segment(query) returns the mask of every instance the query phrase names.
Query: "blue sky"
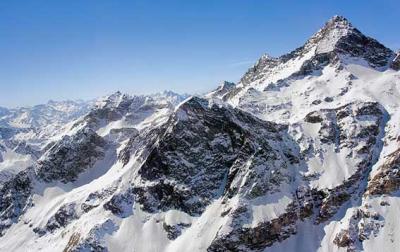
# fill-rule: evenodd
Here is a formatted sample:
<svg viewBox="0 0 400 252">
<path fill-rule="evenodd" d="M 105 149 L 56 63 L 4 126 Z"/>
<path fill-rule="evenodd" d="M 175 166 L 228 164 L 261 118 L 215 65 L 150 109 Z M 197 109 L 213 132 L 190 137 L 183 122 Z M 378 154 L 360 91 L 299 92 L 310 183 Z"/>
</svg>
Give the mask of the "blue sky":
<svg viewBox="0 0 400 252">
<path fill-rule="evenodd" d="M 118 90 L 134 94 L 151 93 L 168 89 L 180 92 L 199 93 L 213 88 L 222 80 L 236 81 L 264 52 L 277 56 L 300 46 L 332 16 L 336 14 L 345 16 L 364 33 L 377 39 L 390 48 L 400 49 L 399 20 L 400 7 L 398 0 L 378 1 L 373 0 L 363 1 L 326 0 L 322 1 L 232 0 L 171 1 L 72 0 L 1 0 L 0 5 L 0 106 L 19 106 L 43 103 L 50 99 L 88 99 L 114 92 Z"/>
</svg>

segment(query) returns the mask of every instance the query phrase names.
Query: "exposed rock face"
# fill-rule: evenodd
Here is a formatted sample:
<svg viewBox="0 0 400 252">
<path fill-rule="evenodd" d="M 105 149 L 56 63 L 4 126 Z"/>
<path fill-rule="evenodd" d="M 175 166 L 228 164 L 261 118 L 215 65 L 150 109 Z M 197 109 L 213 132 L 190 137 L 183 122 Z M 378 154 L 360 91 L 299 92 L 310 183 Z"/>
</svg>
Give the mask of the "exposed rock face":
<svg viewBox="0 0 400 252">
<path fill-rule="evenodd" d="M 104 156 L 106 146 L 106 142 L 92 130 L 88 128 L 84 128 L 72 136 L 64 136 L 62 140 L 52 146 L 37 163 L 36 172 L 39 178 L 47 182 L 58 180 L 67 183 L 76 180 L 79 174 L 87 169 Z"/>
<path fill-rule="evenodd" d="M 224 236 L 220 236 L 214 239 L 207 251 L 213 252 L 222 251 L 261 251 L 267 247 L 271 246 L 274 242 L 278 242 L 288 238 L 292 235 L 295 234 L 297 229 L 295 224 L 299 217 L 296 210 L 291 208 L 295 207 L 291 204 L 288 208 L 286 213 L 268 222 L 260 223 L 257 227 L 251 228 L 236 228 L 231 232 Z M 245 209 L 239 209 L 233 214 L 233 218 L 242 216 Z"/>
<path fill-rule="evenodd" d="M 322 190 L 323 197 L 317 219 L 317 222 L 325 221 L 334 215 L 344 202 L 348 200 L 364 189 L 363 181 L 365 181 L 372 166 L 377 161 L 379 148 L 382 144 L 381 137 L 383 134 L 386 121 L 388 117 L 387 113 L 382 106 L 377 103 L 366 102 L 349 104 L 332 110 L 325 110 L 311 113 L 306 116 L 305 121 L 309 123 L 321 125 L 317 136 L 305 150 L 306 159 L 311 159 L 316 155 L 323 157 L 328 148 L 333 148 L 338 155 L 343 155 L 353 161 L 353 169 L 352 174 L 339 185 L 332 188 Z M 308 179 L 318 181 L 319 178 L 315 179 L 312 176 Z M 320 142 L 322 146 L 317 145 L 316 142 Z"/>
<path fill-rule="evenodd" d="M 45 230 L 51 232 L 57 229 L 64 227 L 73 221 L 73 220 L 78 218 L 75 208 L 76 208 L 76 205 L 72 203 L 73 204 L 68 204 L 64 205 L 59 209 L 57 211 L 49 220 L 45 227 Z"/>
<path fill-rule="evenodd" d="M 336 44 L 335 49 L 336 52 L 344 54 L 348 54 L 353 57 L 366 59 L 372 67 L 382 67 L 388 64 L 388 59 L 393 55 L 392 51 L 384 46 L 376 40 L 372 38 L 367 37 L 351 25 L 344 17 L 337 16 L 330 20 L 327 24 L 325 28 L 321 32 L 321 36 L 327 31 L 333 28 L 340 26 L 346 27 L 348 30 L 347 34 L 339 39 Z"/>
<path fill-rule="evenodd" d="M 332 51 L 333 52 L 322 53 L 318 54 L 313 57 L 309 59 L 304 61 L 300 68 L 297 72 L 293 73 L 291 77 L 299 77 L 304 76 L 315 73 L 316 72 L 320 72 L 325 66 L 339 62 L 339 58 L 337 53 Z"/>
<path fill-rule="evenodd" d="M 376 236 L 379 232 L 383 225 L 383 218 L 377 213 L 372 213 L 367 210 L 369 209 L 355 209 L 353 214 L 350 218 L 347 229 L 343 229 L 337 233 L 333 241 L 334 244 L 339 247 L 347 248 L 347 251 L 356 251 L 362 249 L 362 241 L 369 239 L 372 236 Z"/>
<path fill-rule="evenodd" d="M 396 191 L 400 188 L 400 148 L 385 158 L 386 159 L 383 165 L 378 168 L 378 172 L 373 176 L 369 182 L 368 187 L 368 193 L 372 195 L 376 195 L 389 194 Z"/>
<path fill-rule="evenodd" d="M 225 81 L 218 87 L 218 88 L 207 95 L 207 97 L 212 98 L 216 98 L 223 99 L 224 95 L 226 94 L 235 88 L 235 84 L 231 82 Z"/>
<path fill-rule="evenodd" d="M 95 105 L 97 106 L 93 109 L 84 117 L 83 121 L 87 123 L 91 128 L 96 129 L 100 127 L 103 121 L 108 122 L 115 121 L 122 118 L 124 114 L 128 111 L 131 104 L 135 102 L 140 103 L 146 98 L 144 97 L 135 97 L 135 99 L 131 99 L 128 95 L 120 93 L 121 92 L 116 92 L 116 93 L 108 97 L 102 101 Z"/>
<path fill-rule="evenodd" d="M 250 68 L 242 78 L 239 83 L 247 84 L 258 80 L 262 78 L 262 74 L 267 70 L 265 69 L 271 69 L 277 66 L 281 63 L 279 58 L 275 58 L 270 56 L 266 54 L 264 54 L 256 63 L 253 67 Z"/>
<path fill-rule="evenodd" d="M 13 178 L 2 185 L 0 189 L 0 236 L 3 235 L 3 231 L 9 227 L 18 220 L 18 217 L 24 213 L 26 209 L 29 205 L 32 187 L 33 186 L 32 177 L 32 169 L 28 169 L 19 173 Z"/>
<path fill-rule="evenodd" d="M 131 215 L 132 213 L 132 205 L 134 201 L 134 195 L 132 190 L 128 190 L 122 193 L 116 194 L 115 194 L 111 197 L 112 198 L 103 205 L 104 209 L 111 211 L 113 214 L 123 218 L 123 217 L 127 217 Z"/>
<path fill-rule="evenodd" d="M 163 225 L 164 230 L 168 233 L 167 234 L 168 239 L 173 240 L 180 236 L 182 234 L 182 230 L 188 227 L 190 227 L 190 224 L 184 223 L 179 223 L 175 225 L 169 225 L 164 222 Z"/>
<path fill-rule="evenodd" d="M 171 113 L 176 105 L 182 101 L 188 96 L 184 95 L 182 96 L 172 92 L 165 92 L 162 94 L 158 94 L 151 96 L 130 96 L 126 94 L 122 94 L 121 92 L 117 92 L 107 97 L 97 103 L 95 107 L 83 118 L 75 123 L 74 127 L 78 127 L 81 125 L 87 125 L 95 131 L 111 122 L 121 120 L 131 125 L 139 124 L 141 122 L 147 117 L 158 112 L 164 112 L 163 114 L 167 115 Z"/>
<path fill-rule="evenodd" d="M 115 186 L 113 187 L 105 188 L 99 191 L 96 191 L 89 194 L 81 205 L 81 210 L 86 213 L 97 207 L 106 199 L 110 198 L 117 189 Z"/>
<path fill-rule="evenodd" d="M 160 135 L 165 131 L 164 127 L 159 127 L 155 128 L 147 128 L 141 131 L 139 135 L 129 138 L 128 142 L 124 147 L 118 154 L 118 159 L 126 166 L 130 160 L 132 156 L 139 156 L 143 159 L 140 159 L 144 161 L 151 149 L 147 148 L 153 146 L 157 140 L 159 135 Z"/>
<path fill-rule="evenodd" d="M 248 114 L 241 111 L 210 104 L 205 100 L 197 98 L 192 98 L 180 107 L 168 123 L 165 132 L 139 171 L 145 187 L 135 187 L 135 191 L 138 196 L 138 200 L 148 212 L 158 209 L 166 210 L 172 208 L 180 209 L 191 214 L 201 213 L 207 205 L 224 191 L 230 194 L 235 194 L 239 189 L 240 179 L 235 180 L 235 176 L 241 177 L 242 173 L 240 169 L 251 158 L 253 162 L 248 169 L 266 169 L 266 173 L 258 177 L 255 170 L 249 177 L 258 180 L 258 186 L 247 192 L 248 196 L 264 193 L 277 187 L 281 182 L 290 179 L 282 174 L 286 172 L 286 166 L 283 162 L 277 166 L 274 173 L 267 164 L 275 162 L 283 155 L 271 145 L 271 141 L 280 141 L 283 137 L 278 133 L 286 127 L 258 120 Z M 197 197 L 199 199 L 193 202 L 193 197 Z"/>
<path fill-rule="evenodd" d="M 400 51 L 398 51 L 397 54 L 393 60 L 391 64 L 391 67 L 395 70 L 399 71 L 400 69 Z"/>
</svg>

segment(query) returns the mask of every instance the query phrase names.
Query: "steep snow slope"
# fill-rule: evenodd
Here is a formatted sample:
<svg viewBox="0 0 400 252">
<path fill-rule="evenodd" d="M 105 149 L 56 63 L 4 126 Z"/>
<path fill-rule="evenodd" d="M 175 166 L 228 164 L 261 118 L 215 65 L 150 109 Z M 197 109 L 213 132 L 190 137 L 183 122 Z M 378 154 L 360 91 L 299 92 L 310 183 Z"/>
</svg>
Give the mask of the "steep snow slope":
<svg viewBox="0 0 400 252">
<path fill-rule="evenodd" d="M 169 92 L 148 96 L 129 96 L 119 92 L 98 100 L 90 111 L 80 117 L 65 121 L 63 129 L 39 134 L 46 144 L 40 152 L 19 147 L 36 158 L 29 159 L 15 154 L 16 147 L 10 147 L 8 139 L 29 135 L 23 116 L 11 117 L 8 110 L 0 110 L 1 118 L 20 118 L 7 120 L 7 128 L 1 131 L 0 154 L 0 167 L 7 166 L 14 171 L 1 177 L 0 200 L 0 250 L 11 251 L 278 251 L 395 251 L 400 248 L 400 226 L 397 221 L 400 183 L 400 127 L 400 75 L 397 55 L 374 39 L 366 37 L 343 17 L 335 16 L 300 48 L 278 58 L 263 55 L 237 84 L 226 82 L 203 98 L 182 96 Z M 47 116 L 37 118 L 38 128 L 47 128 Z"/>
</svg>

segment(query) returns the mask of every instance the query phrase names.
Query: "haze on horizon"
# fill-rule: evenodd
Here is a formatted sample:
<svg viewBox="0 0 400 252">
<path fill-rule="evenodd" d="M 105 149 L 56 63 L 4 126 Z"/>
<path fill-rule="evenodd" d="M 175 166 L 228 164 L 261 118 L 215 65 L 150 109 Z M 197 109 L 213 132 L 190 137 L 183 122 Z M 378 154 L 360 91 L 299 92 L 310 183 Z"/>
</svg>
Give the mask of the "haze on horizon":
<svg viewBox="0 0 400 252">
<path fill-rule="evenodd" d="M 0 106 L 13 107 L 43 103 L 49 100 L 80 99 L 89 99 L 118 91 L 134 94 L 152 93 L 169 90 L 181 93 L 200 93 L 215 88 L 222 80 L 235 81 L 265 52 L 276 57 L 301 45 L 331 17 L 337 14 L 345 16 L 351 23 L 365 34 L 375 38 L 385 45 L 395 50 L 400 48 L 396 30 L 400 25 L 398 1 L 351 1 L 344 4 L 339 1 L 308 1 L 304 2 L 284 1 L 216 1 L 208 0 L 199 2 L 189 1 L 108 1 L 104 0 L 74 1 L 13 1 L 7 0 L 0 3 L 0 101 Z"/>
</svg>

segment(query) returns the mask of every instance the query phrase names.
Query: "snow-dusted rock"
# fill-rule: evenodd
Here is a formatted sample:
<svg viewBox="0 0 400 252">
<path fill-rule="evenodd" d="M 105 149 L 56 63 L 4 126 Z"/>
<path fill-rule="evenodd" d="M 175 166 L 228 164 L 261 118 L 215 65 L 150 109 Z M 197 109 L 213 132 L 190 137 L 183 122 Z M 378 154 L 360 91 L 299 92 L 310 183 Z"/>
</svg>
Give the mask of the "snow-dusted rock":
<svg viewBox="0 0 400 252">
<path fill-rule="evenodd" d="M 17 222 L 19 217 L 26 211 L 30 204 L 30 200 L 33 184 L 32 180 L 33 176 L 33 172 L 31 168 L 22 171 L 16 175 L 11 179 L 3 184 L 0 189 L 0 236 L 4 234 L 4 230 L 10 227 L 13 223 Z"/>
<path fill-rule="evenodd" d="M 169 92 L 152 95 L 132 96 L 118 92 L 93 102 L 50 102 L 44 105 L 21 109 L 0 109 L 0 251 L 163 251 L 167 252 L 194 251 L 396 251 L 400 247 L 399 200 L 400 76 L 398 69 L 398 55 L 375 40 L 364 35 L 343 17 L 335 16 L 300 48 L 279 57 L 262 56 L 237 84 L 226 82 L 203 97 L 190 97 Z"/>
<path fill-rule="evenodd" d="M 104 157 L 104 154 L 106 146 L 106 141 L 89 128 L 84 128 L 72 136 L 64 136 L 60 141 L 55 144 L 39 159 L 35 170 L 39 178 L 47 182 L 58 180 L 67 183 L 76 180 L 79 174 L 89 168 L 98 160 Z"/>
</svg>

